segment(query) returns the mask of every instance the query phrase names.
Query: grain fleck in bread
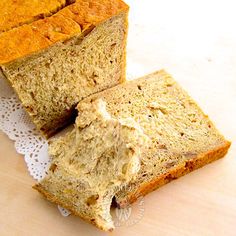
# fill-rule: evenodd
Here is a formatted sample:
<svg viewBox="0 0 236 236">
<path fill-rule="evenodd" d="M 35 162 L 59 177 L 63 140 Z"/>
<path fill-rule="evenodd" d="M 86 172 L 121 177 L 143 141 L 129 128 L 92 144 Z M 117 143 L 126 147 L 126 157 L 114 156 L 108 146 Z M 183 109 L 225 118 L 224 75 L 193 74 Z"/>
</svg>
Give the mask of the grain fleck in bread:
<svg viewBox="0 0 236 236">
<path fill-rule="evenodd" d="M 135 121 L 131 118 L 118 120 L 110 117 L 105 108 L 105 103 L 100 100 L 88 104 L 83 104 L 79 109 L 80 114 L 77 119 L 74 130 L 63 137 L 52 142 L 49 151 L 52 157 L 52 163 L 47 176 L 38 184 L 33 187 L 43 194 L 46 198 L 71 210 L 74 214 L 78 215 L 94 224 L 101 229 L 107 231 L 111 231 L 114 227 L 110 213 L 112 199 L 117 191 L 128 183 L 132 179 L 134 179 L 140 167 L 140 160 L 141 150 L 147 146 L 149 140 Z"/>
<path fill-rule="evenodd" d="M 9 30 L 0 34 L 0 66 L 5 77 L 9 80 L 36 126 L 44 135 L 48 137 L 52 135 L 59 129 L 68 123 L 73 115 L 74 108 L 79 101 L 89 95 L 116 85 L 125 80 L 125 55 L 127 31 L 127 22 L 128 6 L 120 0 L 77 0 L 76 2 L 65 7 L 53 15 Z"/>
<path fill-rule="evenodd" d="M 114 119 L 122 119 L 131 117 L 141 126 L 145 133 L 152 141 L 148 151 L 142 157 L 141 168 L 136 179 L 130 182 L 128 187 L 116 194 L 116 200 L 119 206 L 123 208 L 126 204 L 134 202 L 139 196 L 144 195 L 169 182 L 181 176 L 205 165 L 224 156 L 230 146 L 230 142 L 226 141 L 224 137 L 220 134 L 213 124 L 188 94 L 164 71 L 159 71 L 142 78 L 117 86 L 92 96 L 82 101 L 79 105 L 80 106 L 84 103 L 89 103 L 94 100 L 101 99 L 107 103 L 107 111 Z M 132 190 L 127 193 L 126 189 Z"/>
</svg>

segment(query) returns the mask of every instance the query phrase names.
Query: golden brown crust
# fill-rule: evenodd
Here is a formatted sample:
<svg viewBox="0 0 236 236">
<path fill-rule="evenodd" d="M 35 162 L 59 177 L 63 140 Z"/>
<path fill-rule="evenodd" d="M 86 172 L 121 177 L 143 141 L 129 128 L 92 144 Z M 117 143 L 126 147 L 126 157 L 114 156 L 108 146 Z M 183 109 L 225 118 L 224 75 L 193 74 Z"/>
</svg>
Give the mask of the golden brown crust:
<svg viewBox="0 0 236 236">
<path fill-rule="evenodd" d="M 44 189 L 42 185 L 39 183 L 35 185 L 32 188 L 36 190 L 40 193 L 48 200 L 51 202 L 61 206 L 64 208 L 69 210 L 73 215 L 81 217 L 84 220 L 94 225 L 100 229 L 104 231 L 110 232 L 113 231 L 113 228 L 112 228 L 108 230 L 102 227 L 102 225 L 100 225 L 96 224 L 96 222 L 89 218 L 85 217 L 86 216 L 79 213 L 81 212 L 75 212 L 73 208 L 70 207 L 72 206 L 68 204 L 68 205 L 63 202 L 61 202 L 54 196 Z"/>
<path fill-rule="evenodd" d="M 127 12 L 129 8 L 122 0 L 96 0 L 98 1 L 90 0 L 77 0 L 77 2 L 66 7 L 50 17 L 30 23 L 0 34 L 0 64 L 6 64 L 22 57 L 30 55 L 48 47 L 60 41 L 63 41 L 76 35 L 80 34 L 89 28 L 97 25 L 106 20 L 123 12 Z"/>
<path fill-rule="evenodd" d="M 225 143 L 221 146 L 207 152 L 199 155 L 195 158 L 187 161 L 182 165 L 175 168 L 151 181 L 148 183 L 143 183 L 136 192 L 132 192 L 125 198 L 127 199 L 116 199 L 118 206 L 122 208 L 128 206 L 126 205 L 131 204 L 136 201 L 139 197 L 144 196 L 149 193 L 166 184 L 199 168 L 203 167 L 203 166 L 221 158 L 225 156 L 231 144 L 229 141 L 225 141 Z"/>
<path fill-rule="evenodd" d="M 39 0 L 35 1 L 29 0 L 1 0 L 0 3 L 0 32 L 3 32 L 19 26 L 25 24 L 30 23 L 34 21 L 51 15 L 55 13 L 66 5 L 68 1 L 64 0 Z"/>
</svg>

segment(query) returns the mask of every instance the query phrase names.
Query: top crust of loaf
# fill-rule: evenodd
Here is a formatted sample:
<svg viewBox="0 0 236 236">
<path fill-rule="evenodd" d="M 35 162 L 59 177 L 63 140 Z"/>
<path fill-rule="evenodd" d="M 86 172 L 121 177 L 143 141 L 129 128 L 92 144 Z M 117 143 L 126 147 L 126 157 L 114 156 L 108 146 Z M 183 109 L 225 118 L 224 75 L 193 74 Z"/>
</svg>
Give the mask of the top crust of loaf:
<svg viewBox="0 0 236 236">
<path fill-rule="evenodd" d="M 45 49 L 59 41 L 64 41 L 74 36 L 74 35 L 83 34 L 89 29 L 105 21 L 106 20 L 123 12 L 127 12 L 129 8 L 127 4 L 120 0 L 78 0 L 73 4 L 69 5 L 50 17 L 27 24 L 21 26 L 0 34 L 0 65 L 8 63 L 20 58 L 37 52 L 43 49 Z"/>
<path fill-rule="evenodd" d="M 29 0 L 1 0 L 0 3 L 0 32 L 4 32 L 21 25 L 33 22 L 33 21 L 41 19 L 49 16 L 55 13 L 67 5 L 68 1 L 64 0 L 39 0 L 35 1 Z"/>
</svg>

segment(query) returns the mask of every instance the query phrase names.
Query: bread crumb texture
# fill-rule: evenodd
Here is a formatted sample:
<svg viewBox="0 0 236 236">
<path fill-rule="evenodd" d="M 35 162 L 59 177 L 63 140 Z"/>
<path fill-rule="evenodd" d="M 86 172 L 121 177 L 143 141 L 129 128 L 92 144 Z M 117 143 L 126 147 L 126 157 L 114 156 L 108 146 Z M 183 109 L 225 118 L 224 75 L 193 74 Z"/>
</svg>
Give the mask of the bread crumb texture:
<svg viewBox="0 0 236 236">
<path fill-rule="evenodd" d="M 50 145 L 49 152 L 52 158 L 52 163 L 47 177 L 34 187 L 41 192 L 52 201 L 57 202 L 66 207 L 76 214 L 89 221 L 104 230 L 111 231 L 114 227 L 110 213 L 112 199 L 117 191 L 128 183 L 132 179 L 134 179 L 140 168 L 140 157 L 142 152 L 147 145 L 149 140 L 139 125 L 131 118 L 120 119 L 120 120 L 112 118 L 106 110 L 105 103 L 101 100 L 97 100 L 90 103 L 84 103 L 78 107 L 79 112 L 74 129 L 72 132 L 63 137 L 53 141 Z"/>
</svg>

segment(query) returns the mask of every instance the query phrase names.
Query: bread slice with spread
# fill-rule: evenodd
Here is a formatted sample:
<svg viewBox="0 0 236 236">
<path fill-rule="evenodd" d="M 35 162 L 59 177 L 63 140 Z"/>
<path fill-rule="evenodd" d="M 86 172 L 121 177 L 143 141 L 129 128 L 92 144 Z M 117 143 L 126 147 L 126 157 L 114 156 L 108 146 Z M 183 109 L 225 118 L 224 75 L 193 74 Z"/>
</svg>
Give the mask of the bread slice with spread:
<svg viewBox="0 0 236 236">
<path fill-rule="evenodd" d="M 114 196 L 117 203 L 121 208 L 133 202 L 138 198 L 175 179 L 220 158 L 226 154 L 230 144 L 219 132 L 210 120 L 193 100 L 166 72 L 162 70 L 136 80 L 130 81 L 86 98 L 78 104 L 78 115 L 74 129 L 71 133 L 52 142 L 50 146 L 50 151 L 52 158 L 52 165 L 47 176 L 38 184 L 34 187 L 51 201 L 60 204 L 69 209 L 74 213 L 88 219 L 102 229 L 109 230 L 113 228 L 113 224 L 106 224 L 111 221 L 109 213 L 111 200 Z M 87 206 L 80 201 L 90 202 L 91 198 L 94 205 L 98 204 L 107 206 L 99 212 L 91 210 L 91 203 Z M 98 220 L 97 215 L 108 214 L 107 220 L 103 221 Z M 86 195 L 90 190 L 97 192 L 92 194 Z M 112 152 L 106 151 L 112 146 Z"/>
</svg>

